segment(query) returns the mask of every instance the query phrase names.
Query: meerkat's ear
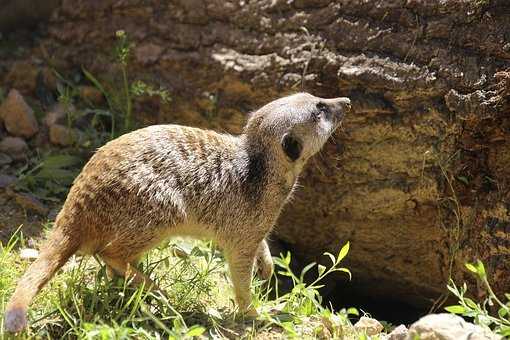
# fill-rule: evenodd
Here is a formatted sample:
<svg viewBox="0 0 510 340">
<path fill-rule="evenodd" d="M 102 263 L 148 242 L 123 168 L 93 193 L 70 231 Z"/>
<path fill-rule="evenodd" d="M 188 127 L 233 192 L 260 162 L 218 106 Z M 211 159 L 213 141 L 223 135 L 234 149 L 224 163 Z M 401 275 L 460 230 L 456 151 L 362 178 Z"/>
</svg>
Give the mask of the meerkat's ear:
<svg viewBox="0 0 510 340">
<path fill-rule="evenodd" d="M 302 150 L 302 145 L 301 141 L 290 133 L 287 133 L 283 136 L 281 144 L 284 152 L 291 159 L 289 160 L 295 161 L 301 156 Z"/>
</svg>

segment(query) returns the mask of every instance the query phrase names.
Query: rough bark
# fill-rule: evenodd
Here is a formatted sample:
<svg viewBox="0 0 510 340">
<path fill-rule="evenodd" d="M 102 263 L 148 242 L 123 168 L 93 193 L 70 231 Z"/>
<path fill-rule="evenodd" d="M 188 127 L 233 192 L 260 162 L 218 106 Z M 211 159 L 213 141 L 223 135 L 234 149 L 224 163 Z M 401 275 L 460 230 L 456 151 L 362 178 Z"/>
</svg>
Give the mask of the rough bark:
<svg viewBox="0 0 510 340">
<path fill-rule="evenodd" d="M 318 0 L 204 1 L 64 0 L 48 27 L 48 37 L 41 43 L 47 60 L 64 60 L 68 67 L 84 66 L 106 79 L 113 70 L 111 54 L 116 30 L 125 30 L 133 41 L 132 78 L 149 77 L 169 88 L 174 101 L 167 106 L 150 99 L 138 104 L 139 117 L 144 123 L 167 122 L 198 125 L 236 133 L 240 131 L 247 111 L 286 93 L 303 89 L 320 96 L 350 96 L 356 109 L 320 155 L 311 161 L 302 178 L 302 187 L 279 221 L 275 236 L 284 240 L 302 261 L 318 259 L 324 251 L 336 252 L 346 241 L 352 242 L 347 264 L 353 273 L 353 287 L 371 296 L 393 297 L 421 306 L 429 305 L 443 293 L 450 273 L 458 280 L 467 279 L 462 263 L 479 258 L 485 262 L 497 292 L 510 291 L 510 132 L 509 113 L 510 77 L 505 71 L 510 65 L 510 5 L 507 1 L 437 0 L 345 0 L 333 2 Z"/>
</svg>

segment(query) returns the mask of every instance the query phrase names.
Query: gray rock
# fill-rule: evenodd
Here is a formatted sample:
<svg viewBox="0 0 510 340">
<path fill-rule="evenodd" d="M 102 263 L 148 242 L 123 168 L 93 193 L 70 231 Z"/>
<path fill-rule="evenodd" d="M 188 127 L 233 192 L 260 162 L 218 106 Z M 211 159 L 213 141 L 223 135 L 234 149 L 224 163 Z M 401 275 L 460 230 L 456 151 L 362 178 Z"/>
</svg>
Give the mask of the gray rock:
<svg viewBox="0 0 510 340">
<path fill-rule="evenodd" d="M 0 189 L 4 189 L 16 182 L 17 178 L 13 176 L 8 175 L 0 174 Z"/>
<path fill-rule="evenodd" d="M 367 317 L 361 317 L 359 321 L 354 325 L 354 327 L 358 332 L 362 332 L 366 334 L 366 335 L 373 336 L 378 334 L 381 333 L 384 328 L 382 324 L 378 321 L 374 319 Z"/>
<path fill-rule="evenodd" d="M 12 192 L 11 194 L 18 205 L 19 205 L 25 209 L 39 214 L 43 216 L 46 216 L 49 210 L 47 206 L 44 205 L 39 199 L 32 195 L 28 193 L 22 193 Z"/>
<path fill-rule="evenodd" d="M 51 209 L 48 214 L 47 217 L 48 220 L 53 221 L 55 220 L 62 207 L 58 207 Z"/>
<path fill-rule="evenodd" d="M 0 141 L 0 152 L 4 153 L 11 157 L 12 159 L 16 160 L 25 159 L 25 152 L 27 151 L 28 147 L 26 143 L 22 138 L 16 137 L 6 137 Z"/>
<path fill-rule="evenodd" d="M 8 165 L 9 164 L 13 161 L 11 157 L 4 153 L 0 153 L 0 166 L 4 165 Z"/>
<path fill-rule="evenodd" d="M 406 326 L 404 325 L 400 325 L 394 329 L 390 334 L 389 332 L 387 339 L 390 340 L 405 340 L 408 334 L 408 330 Z"/>
<path fill-rule="evenodd" d="M 0 114 L 4 122 L 6 129 L 10 134 L 27 138 L 31 137 L 37 133 L 39 129 L 38 124 L 33 111 L 28 105 L 21 94 L 16 89 L 12 89 L 5 100 L 0 107 Z"/>
<path fill-rule="evenodd" d="M 56 103 L 58 104 L 53 105 L 48 111 L 45 116 L 43 122 L 45 126 L 49 127 L 55 124 L 64 124 L 66 121 L 67 112 L 74 109 L 75 108 L 70 105 L 66 110 L 66 106 L 60 103 Z"/>
<path fill-rule="evenodd" d="M 465 320 L 458 316 L 450 314 L 443 313 L 441 314 L 431 314 L 421 318 L 410 327 L 406 340 L 412 340 L 418 338 L 421 340 L 499 340 L 503 338 L 481 327 L 465 321 Z"/>
</svg>

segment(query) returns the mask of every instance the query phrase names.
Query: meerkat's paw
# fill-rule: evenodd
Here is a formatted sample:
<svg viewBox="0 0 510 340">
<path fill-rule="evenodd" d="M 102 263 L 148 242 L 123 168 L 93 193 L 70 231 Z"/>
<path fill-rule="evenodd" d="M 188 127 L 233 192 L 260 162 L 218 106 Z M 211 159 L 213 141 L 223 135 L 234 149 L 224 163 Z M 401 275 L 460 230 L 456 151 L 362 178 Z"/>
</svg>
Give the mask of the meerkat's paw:
<svg viewBox="0 0 510 340">
<path fill-rule="evenodd" d="M 6 331 L 10 333 L 17 333 L 23 331 L 27 327 L 27 323 L 26 310 L 21 308 L 17 307 L 16 308 L 8 309 L 5 314 L 4 325 Z"/>
</svg>

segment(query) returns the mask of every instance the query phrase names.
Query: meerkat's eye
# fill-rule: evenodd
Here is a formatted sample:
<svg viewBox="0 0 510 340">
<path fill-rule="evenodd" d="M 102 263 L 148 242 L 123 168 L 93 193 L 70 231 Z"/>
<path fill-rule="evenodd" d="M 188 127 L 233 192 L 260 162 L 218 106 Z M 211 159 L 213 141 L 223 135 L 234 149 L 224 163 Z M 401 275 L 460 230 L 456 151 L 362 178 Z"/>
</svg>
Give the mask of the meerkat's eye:
<svg viewBox="0 0 510 340">
<path fill-rule="evenodd" d="M 316 109 L 313 113 L 313 118 L 316 122 L 317 121 L 324 117 L 327 117 L 330 113 L 329 107 L 325 104 L 321 102 L 320 102 L 316 104 Z"/>
</svg>

